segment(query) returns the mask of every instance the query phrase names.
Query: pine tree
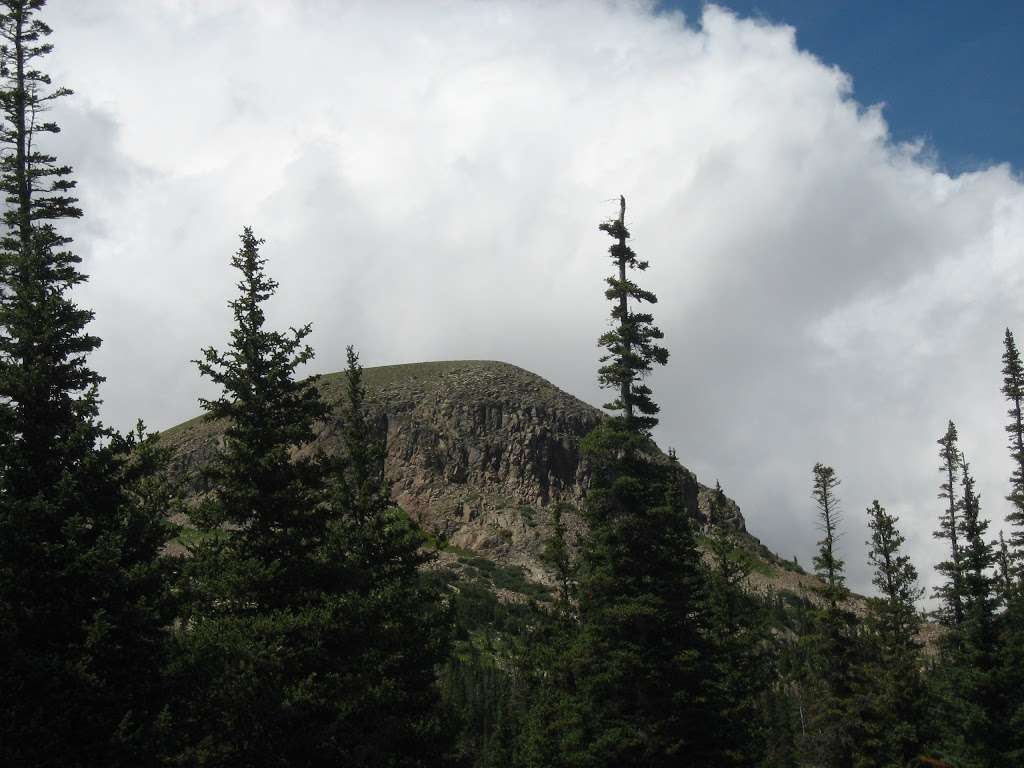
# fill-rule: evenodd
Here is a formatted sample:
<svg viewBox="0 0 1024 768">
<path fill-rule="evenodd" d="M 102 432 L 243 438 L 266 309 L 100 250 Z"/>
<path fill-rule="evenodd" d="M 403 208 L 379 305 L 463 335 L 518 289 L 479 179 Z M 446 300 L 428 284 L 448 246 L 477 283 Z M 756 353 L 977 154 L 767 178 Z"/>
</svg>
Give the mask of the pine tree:
<svg viewBox="0 0 1024 768">
<path fill-rule="evenodd" d="M 630 311 L 629 299 L 653 303 L 656 298 L 627 279 L 626 268 L 647 268 L 626 245 L 625 201 L 621 198 L 619 219 L 600 226 L 617 241 L 609 249 L 618 274 L 608 279 L 614 327 L 598 340 L 606 350 L 599 373 L 600 384 L 617 392 L 618 398 L 607 406 L 619 414 L 603 421 L 584 441 L 583 449 L 592 471 L 591 487 L 583 511 L 590 530 L 582 544 L 577 586 L 579 622 L 573 637 L 559 653 L 539 697 L 544 704 L 532 714 L 523 739 L 525 764 L 533 766 L 675 766 L 683 759 L 693 766 L 725 765 L 718 708 L 706 578 L 691 525 L 692 510 L 685 505 L 682 492 L 689 478 L 675 461 L 659 456 L 649 438 L 658 410 L 641 379 L 653 364 L 667 361 L 667 351 L 653 342 L 662 337 L 651 316 Z"/>
<path fill-rule="evenodd" d="M 956 489 L 961 468 L 961 457 L 957 443 L 958 435 L 954 423 L 950 421 L 945 434 L 939 440 L 941 465 L 939 470 L 945 475 L 938 497 L 947 501 L 946 508 L 939 520 L 939 529 L 932 535 L 936 538 L 948 540 L 950 549 L 950 557 L 936 566 L 936 570 L 946 578 L 945 583 L 934 589 L 934 596 L 942 601 L 941 620 L 947 626 L 956 628 L 963 622 L 963 571 L 961 547 L 961 525 L 959 518 L 961 503 L 957 498 Z"/>
<path fill-rule="evenodd" d="M 918 584 L 918 574 L 909 556 L 903 553 L 905 538 L 897 527 L 898 517 L 887 512 L 876 499 L 867 510 L 870 532 L 868 563 L 874 568 L 873 583 L 880 595 L 868 600 L 868 615 L 865 623 L 871 651 L 865 676 L 867 738 L 860 739 L 859 754 L 870 765 L 908 765 L 921 751 L 926 741 L 927 697 L 922 672 L 921 645 L 917 639 L 921 621 L 915 605 L 925 592 Z"/>
<path fill-rule="evenodd" d="M 37 16 L 45 0 L 3 0 L 0 4 L 0 145 L 0 186 L 5 196 L 4 233 L 0 241 L 0 689 L 0 763 L 7 765 L 143 765 L 149 760 L 143 743 L 159 700 L 157 685 L 166 625 L 171 621 L 170 564 L 159 555 L 172 530 L 148 477 L 155 466 L 145 455 L 153 443 L 115 434 L 99 423 L 97 389 L 103 378 L 88 366 L 87 357 L 101 342 L 86 329 L 94 314 L 76 304 L 71 294 L 86 279 L 58 224 L 80 216 L 70 170 L 39 145 L 60 129 L 44 116 L 52 102 L 72 92 L 55 86 L 39 66 L 52 47 L 46 40 L 52 30 Z"/>
<path fill-rule="evenodd" d="M 1013 527 L 1010 539 L 1010 548 L 1016 570 L 1024 569 L 1024 563 L 1020 562 L 1024 557 L 1024 410 L 1024 366 L 1012 332 L 1007 328 L 1005 332 L 1004 341 L 1002 394 L 1009 401 L 1010 407 L 1007 412 L 1011 422 L 1005 428 L 1009 438 L 1008 446 L 1013 464 L 1013 470 L 1010 477 L 1010 492 L 1006 498 L 1012 503 L 1013 509 L 1006 517 Z M 1015 579 L 1020 580 L 1019 572 Z"/>
</svg>

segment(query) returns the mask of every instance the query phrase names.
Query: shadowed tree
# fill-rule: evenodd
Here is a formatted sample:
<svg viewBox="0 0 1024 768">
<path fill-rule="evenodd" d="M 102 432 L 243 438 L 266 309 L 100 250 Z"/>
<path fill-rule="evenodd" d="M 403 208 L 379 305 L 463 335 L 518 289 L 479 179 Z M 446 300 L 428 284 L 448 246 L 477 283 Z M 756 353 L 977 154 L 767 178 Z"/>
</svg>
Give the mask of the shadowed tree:
<svg viewBox="0 0 1024 768">
<path fill-rule="evenodd" d="M 1024 366 L 1012 332 L 1007 327 L 1004 337 L 1002 393 L 1009 404 L 1007 431 L 1012 468 L 1008 498 L 1013 507 L 1006 516 L 1011 526 L 1009 543 L 1005 541 L 1000 531 L 1000 548 L 996 554 L 1000 584 L 1000 593 L 1006 609 L 1000 619 L 1000 685 L 1006 700 L 1007 738 L 1004 753 L 1007 765 L 1016 765 L 1024 761 L 1024 669 L 1020 662 L 1024 655 L 1024 595 L 1021 590 L 1022 576 L 1024 569 L 1024 415 L 1021 408 L 1024 403 Z"/>
<path fill-rule="evenodd" d="M 818 510 L 818 526 L 823 535 L 814 562 L 816 573 L 824 583 L 819 593 L 825 605 L 814 612 L 813 630 L 810 639 L 811 657 L 821 684 L 821 694 L 811 715 L 803 747 L 807 757 L 831 768 L 841 768 L 854 765 L 856 730 L 859 724 L 853 706 L 857 657 L 854 633 L 856 619 L 845 605 L 850 592 L 845 585 L 844 562 L 838 556 L 836 544 L 841 517 L 835 489 L 840 484 L 833 468 L 817 462 L 813 469 L 812 497 Z"/>
<path fill-rule="evenodd" d="M 954 764 L 980 768 L 1001 765 L 999 755 L 1005 747 L 1008 734 L 1003 728 L 1002 704 L 997 666 L 998 658 L 996 612 L 998 602 L 992 570 L 995 560 L 993 545 L 985 539 L 989 522 L 980 514 L 980 498 L 975 491 L 975 482 L 967 462 L 961 453 L 959 462 L 962 472 L 962 502 L 958 526 L 961 546 L 960 567 L 961 600 L 963 611 L 961 623 L 953 628 L 944 639 L 942 667 L 936 677 L 941 693 L 939 700 L 941 739 L 944 754 L 954 759 Z"/>
<path fill-rule="evenodd" d="M 1010 478 L 1010 492 L 1006 498 L 1014 507 L 1007 515 L 1007 520 L 1012 526 L 1009 548 L 1014 565 L 1014 570 L 1019 571 L 1023 565 L 1019 562 L 1024 556 L 1024 413 L 1021 408 L 1024 403 L 1024 366 L 1013 335 L 1007 327 L 1004 338 L 1003 375 L 1002 393 L 1009 403 L 1008 415 L 1010 420 L 1006 427 L 1009 440 L 1009 447 L 1013 468 Z M 1021 573 L 1015 573 L 1015 580 L 1020 581 Z"/>
<path fill-rule="evenodd" d="M 941 465 L 940 470 L 944 478 L 938 498 L 946 500 L 946 507 L 939 520 L 939 529 L 932 535 L 938 539 L 946 539 L 949 543 L 949 559 L 938 564 L 935 569 L 945 577 L 945 582 L 934 589 L 933 596 L 943 601 L 939 617 L 946 626 L 957 628 L 963 620 L 963 572 L 961 546 L 961 526 L 959 519 L 961 504 L 957 498 L 956 490 L 961 468 L 961 458 L 957 442 L 958 436 L 954 423 L 950 421 L 945 433 L 939 440 Z"/>
<path fill-rule="evenodd" d="M 46 41 L 51 30 L 37 15 L 44 0 L 5 0 L 0 3 L 0 185 L 6 204 L 0 248 L 0 689 L 0 763 L 6 766 L 144 765 L 150 757 L 142 744 L 159 697 L 157 683 L 166 625 L 172 620 L 168 563 L 158 555 L 172 531 L 153 485 L 144 478 L 155 466 L 146 456 L 128 457 L 137 448 L 146 453 L 152 446 L 141 431 L 135 436 L 119 436 L 99 424 L 97 387 L 103 379 L 86 362 L 101 340 L 86 331 L 94 313 L 75 304 L 72 292 L 87 279 L 58 224 L 80 216 L 70 170 L 41 146 L 59 127 L 45 117 L 50 104 L 72 92 L 54 85 L 39 67 L 53 47 Z"/>
<path fill-rule="evenodd" d="M 909 556 L 904 553 L 905 538 L 897 527 L 898 520 L 875 500 L 867 511 L 870 532 L 868 562 L 875 569 L 872 581 L 880 596 L 867 599 L 868 613 L 865 623 L 869 652 L 862 694 L 865 699 L 865 732 L 860 740 L 859 752 L 866 765 L 908 765 L 921 751 L 926 742 L 927 694 L 921 672 L 922 666 L 921 645 L 916 638 L 922 622 L 915 605 L 925 592 L 918 584 L 918 574 Z"/>
<path fill-rule="evenodd" d="M 606 406 L 617 414 L 601 423 L 584 441 L 583 449 L 592 470 L 591 486 L 583 511 L 590 529 L 582 544 L 578 574 L 578 625 L 542 679 L 540 715 L 535 709 L 523 738 L 524 763 L 531 766 L 677 766 L 682 759 L 692 766 L 728 766 L 717 695 L 716 665 L 709 633 L 710 614 L 705 576 L 682 491 L 687 478 L 679 464 L 660 455 L 648 436 L 659 411 L 642 379 L 653 365 L 666 362 L 669 352 L 654 342 L 662 337 L 649 314 L 632 312 L 630 301 L 654 303 L 656 297 L 630 281 L 627 270 L 647 268 L 626 244 L 625 200 L 620 198 L 619 217 L 599 227 L 615 240 L 609 251 L 617 272 L 607 280 L 613 327 L 598 340 L 605 351 L 598 381 L 619 396 Z"/>
<path fill-rule="evenodd" d="M 383 484 L 383 453 L 371 437 L 357 357 L 349 350 L 348 397 L 343 434 L 347 455 L 342 464 L 310 450 L 315 425 L 329 416 L 314 379 L 295 380 L 296 369 L 312 358 L 308 325 L 283 333 L 266 329 L 263 306 L 278 286 L 266 273 L 259 241 L 247 227 L 231 264 L 241 272 L 238 297 L 230 302 L 235 322 L 228 351 L 204 350 L 199 369 L 223 388 L 219 398 L 201 401 L 209 416 L 226 422 L 224 447 L 205 472 L 214 492 L 191 516 L 202 534 L 188 564 L 189 613 L 179 640 L 173 679 L 180 694 L 167 726 L 177 765 L 248 765 L 425 766 L 445 760 L 444 741 L 437 722 L 434 668 L 444 654 L 436 596 L 420 584 L 422 534 L 389 502 Z"/>
</svg>

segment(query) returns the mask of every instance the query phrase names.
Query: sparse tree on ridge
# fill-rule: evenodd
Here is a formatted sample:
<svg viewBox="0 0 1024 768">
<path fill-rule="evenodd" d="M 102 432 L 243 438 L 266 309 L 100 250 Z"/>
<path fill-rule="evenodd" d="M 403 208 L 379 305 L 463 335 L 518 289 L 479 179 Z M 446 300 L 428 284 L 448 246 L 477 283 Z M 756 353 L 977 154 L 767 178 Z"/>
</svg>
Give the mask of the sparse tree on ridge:
<svg viewBox="0 0 1024 768">
<path fill-rule="evenodd" d="M 769 686 L 769 637 L 764 607 L 760 600 L 748 590 L 748 579 L 753 570 L 753 557 L 737 542 L 732 532 L 719 527 L 712 529 L 707 539 L 710 557 L 710 625 L 715 644 L 722 699 L 722 715 L 729 724 L 730 734 L 726 748 L 729 757 L 735 765 L 754 764 L 763 754 L 767 746 L 761 709 Z M 718 483 L 711 500 L 711 519 L 720 520 L 720 512 L 726 496 Z"/>
<path fill-rule="evenodd" d="M 144 765 L 150 758 L 144 743 L 155 707 L 160 707 L 158 683 L 166 626 L 173 620 L 168 562 L 159 555 L 172 530 L 146 477 L 155 465 L 136 451 L 140 439 L 146 452 L 153 446 L 141 431 L 135 438 L 118 436 L 98 421 L 100 375 L 88 366 L 88 356 L 101 342 L 86 330 L 94 313 L 75 304 L 72 293 L 86 278 L 59 224 L 80 217 L 70 168 L 45 151 L 45 139 L 60 129 L 45 116 L 50 104 L 72 92 L 53 85 L 40 66 L 53 47 L 46 41 L 51 29 L 37 16 L 45 0 L 1 0 L 0 5 L 0 185 L 6 204 L 0 248 L 0 690 L 0 763 L 6 766 Z"/>
<path fill-rule="evenodd" d="M 831 768 L 843 768 L 854 765 L 857 721 L 853 708 L 852 699 L 856 682 L 857 649 L 854 635 L 855 617 L 845 605 L 849 592 L 845 584 L 844 564 L 837 552 L 840 519 L 839 500 L 835 492 L 839 482 L 832 467 L 817 463 L 813 469 L 812 497 L 818 510 L 819 528 L 823 534 L 814 563 L 817 574 L 825 584 L 820 591 L 824 606 L 815 612 L 814 630 L 810 640 L 815 665 L 823 687 L 804 742 L 804 751 L 807 757 Z"/>
<path fill-rule="evenodd" d="M 962 621 L 944 638 L 942 665 L 935 675 L 941 694 L 938 698 L 943 753 L 954 759 L 955 764 L 980 768 L 999 765 L 999 754 L 1009 735 L 1002 728 L 1000 682 L 997 670 L 998 650 L 996 611 L 998 601 L 992 567 L 996 561 L 993 546 L 985 538 L 989 522 L 981 516 L 980 501 L 969 465 L 961 453 L 959 462 L 962 472 L 962 502 L 958 524 L 961 547 L 960 568 L 961 601 L 963 608 Z"/>
<path fill-rule="evenodd" d="M 617 272 L 605 279 L 609 287 L 604 294 L 613 304 L 611 312 L 613 327 L 599 338 L 599 345 L 606 349 L 598 375 L 599 384 L 617 392 L 617 398 L 604 406 L 608 409 L 620 413 L 628 430 L 646 434 L 657 424 L 658 405 L 651 399 L 652 391 L 642 382 L 654 364 L 666 365 L 669 351 L 657 343 L 664 335 L 653 323 L 653 316 L 649 313 L 631 311 L 629 302 L 655 304 L 658 298 L 651 292 L 641 288 L 629 278 L 627 269 L 645 271 L 649 262 L 639 260 L 627 243 L 630 234 L 625 224 L 625 198 L 620 196 L 620 214 L 618 218 L 601 224 L 600 228 L 617 241 L 608 249 Z"/>
<path fill-rule="evenodd" d="M 813 469 L 813 489 L 812 494 L 819 513 L 819 527 L 823 534 L 823 538 L 819 543 L 819 552 L 814 559 L 817 575 L 825 581 L 823 595 L 832 609 L 836 608 L 850 594 L 845 586 L 844 563 L 837 555 L 836 546 L 840 516 L 835 490 L 840 482 L 836 476 L 833 468 L 817 463 Z"/>
<path fill-rule="evenodd" d="M 946 500 L 946 507 L 939 520 L 939 529 L 932 534 L 936 538 L 949 541 L 949 559 L 938 564 L 936 568 L 946 579 L 945 583 L 935 588 L 933 595 L 942 601 L 941 620 L 948 626 L 956 628 L 963 622 L 963 605 L 961 525 L 959 519 L 961 505 L 956 492 L 961 470 L 961 457 L 958 445 L 958 434 L 954 423 L 950 421 L 945 433 L 939 440 L 941 465 L 940 470 L 944 477 L 938 498 Z"/>
<path fill-rule="evenodd" d="M 1003 380 L 1001 391 L 1010 406 L 1007 412 L 1010 420 L 1006 427 L 1009 439 L 1008 444 L 1013 467 L 1010 478 L 1010 492 L 1006 498 L 1013 506 L 1006 517 L 1011 526 L 1008 543 L 1000 532 L 1000 550 L 996 553 L 1001 583 L 1001 594 L 1006 610 L 1000 618 L 1000 667 L 999 678 L 1006 700 L 1005 720 L 1009 725 L 1004 746 L 1006 765 L 1020 764 L 1024 759 L 1024 682 L 1024 666 L 1020 663 L 1024 655 L 1024 594 L 1021 589 L 1024 578 L 1024 412 L 1024 366 L 1012 332 L 1007 328 L 1004 335 Z"/>
<path fill-rule="evenodd" d="M 1006 428 L 1009 438 L 1009 449 L 1013 464 L 1013 470 L 1010 477 L 1010 492 L 1006 498 L 1012 503 L 1014 508 L 1007 516 L 1007 520 L 1012 526 L 1009 546 L 1012 559 L 1019 562 L 1024 556 L 1024 366 L 1013 335 L 1007 327 L 1004 338 L 1003 375 L 1002 393 L 1010 405 L 1007 413 L 1011 420 Z M 1015 571 L 1024 568 L 1024 563 L 1015 562 Z M 1022 576 L 1018 573 L 1014 575 L 1018 582 Z"/>
<path fill-rule="evenodd" d="M 918 574 L 910 558 L 902 549 L 906 539 L 897 527 L 898 520 L 875 500 L 867 511 L 870 532 L 868 563 L 875 569 L 872 581 L 880 596 L 867 599 L 868 615 L 865 622 L 870 650 L 863 689 L 865 699 L 865 733 L 860 740 L 859 751 L 870 758 L 869 764 L 905 766 L 919 754 L 927 739 L 927 695 L 922 674 L 921 644 L 916 637 L 922 623 L 915 604 L 924 595 L 924 589 L 918 585 Z"/>
</svg>

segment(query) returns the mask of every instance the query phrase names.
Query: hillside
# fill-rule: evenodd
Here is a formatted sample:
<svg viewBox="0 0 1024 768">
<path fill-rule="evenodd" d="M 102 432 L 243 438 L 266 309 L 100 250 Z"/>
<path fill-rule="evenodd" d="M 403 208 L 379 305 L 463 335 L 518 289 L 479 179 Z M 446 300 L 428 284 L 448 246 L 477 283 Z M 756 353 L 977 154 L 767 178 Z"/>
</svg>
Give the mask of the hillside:
<svg viewBox="0 0 1024 768">
<path fill-rule="evenodd" d="M 495 590 L 507 597 L 541 594 L 551 578 L 541 556 L 551 530 L 551 510 L 556 501 L 578 506 L 586 491 L 589 473 L 579 451 L 580 440 L 603 418 L 601 411 L 568 394 L 537 375 L 507 363 L 492 361 L 445 361 L 367 368 L 364 373 L 371 413 L 386 444 L 386 473 L 393 499 L 444 545 L 439 564 L 488 581 Z M 763 591 L 786 592 L 813 599 L 816 579 L 771 553 L 747 530 L 739 507 L 730 499 L 715 524 L 731 531 L 743 545 L 752 562 L 751 587 Z M 194 499 L 206 490 L 198 472 L 222 444 L 222 426 L 199 417 L 164 432 L 161 439 L 172 451 L 171 473 Z M 335 412 L 331 420 L 319 427 L 315 443 L 304 450 L 334 453 L 341 450 L 340 402 L 344 392 L 344 373 L 323 375 L 317 384 Z M 708 533 L 711 490 L 686 471 L 683 492 L 704 533 Z M 571 512 L 566 517 L 571 540 L 582 528 L 579 516 Z"/>
</svg>

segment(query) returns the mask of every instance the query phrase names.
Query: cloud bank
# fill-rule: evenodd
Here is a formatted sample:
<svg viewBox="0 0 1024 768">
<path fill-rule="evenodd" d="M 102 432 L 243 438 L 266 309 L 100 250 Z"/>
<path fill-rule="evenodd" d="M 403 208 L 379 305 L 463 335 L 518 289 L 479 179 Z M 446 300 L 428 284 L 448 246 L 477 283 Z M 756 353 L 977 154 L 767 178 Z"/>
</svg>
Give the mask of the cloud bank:
<svg viewBox="0 0 1024 768">
<path fill-rule="evenodd" d="M 73 232 L 91 278 L 80 298 L 97 312 L 93 330 L 105 340 L 93 363 L 106 376 L 104 419 L 121 428 L 138 418 L 163 428 L 195 415 L 197 395 L 211 393 L 190 363 L 202 346 L 225 344 L 234 279 L 228 264 L 243 224 L 253 224 L 281 287 L 269 314 L 276 325 L 314 324 L 315 371 L 342 369 L 345 344 L 357 344 L 367 365 L 454 358 L 498 358 L 532 370 L 593 403 L 605 401 L 596 387 L 597 337 L 608 322 L 603 290 L 608 240 L 596 227 L 625 193 L 634 248 L 653 264 L 642 280 L 662 299 L 654 310 L 672 357 L 651 382 L 664 416 L 656 436 L 707 482 L 718 479 L 743 508 L 751 530 L 775 550 L 809 565 L 817 537 L 810 495 L 811 467 L 817 460 L 836 466 L 846 518 L 842 550 L 855 588 L 869 589 L 863 509 L 875 498 L 899 514 L 925 581 L 943 551 L 931 538 L 939 508 L 936 440 L 955 418 L 995 530 L 1001 525 L 1009 466 L 1004 443 L 999 361 L 1004 326 L 1024 333 L 1024 187 L 1008 165 L 949 177 L 923 145 L 893 144 L 881 109 L 859 104 L 849 77 L 798 47 L 794 29 L 741 18 L 711 5 L 698 20 L 656 13 L 651 3 L 578 0 L 443 3 L 198 0 L 53 0 L 47 12 L 57 48 L 49 63 L 55 82 L 77 90 L 55 115 L 65 128 L 52 148 L 76 167 L 86 217 Z"/>
</svg>

